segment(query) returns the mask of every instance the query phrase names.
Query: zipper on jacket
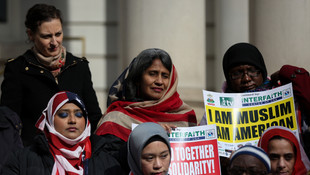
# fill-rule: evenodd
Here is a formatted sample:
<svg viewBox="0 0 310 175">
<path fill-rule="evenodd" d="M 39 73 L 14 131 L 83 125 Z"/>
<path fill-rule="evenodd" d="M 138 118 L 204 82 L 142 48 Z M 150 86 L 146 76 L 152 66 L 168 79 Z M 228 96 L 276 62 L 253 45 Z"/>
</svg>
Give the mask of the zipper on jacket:
<svg viewBox="0 0 310 175">
<path fill-rule="evenodd" d="M 77 64 L 77 61 L 75 60 L 74 59 L 73 63 L 67 66 L 63 69 L 61 70 L 57 76 L 58 76 L 64 71 L 70 67 Z"/>
<path fill-rule="evenodd" d="M 55 81 L 58 85 L 58 76 L 60 76 L 61 73 L 70 67 L 78 63 L 74 60 L 72 64 L 68 65 L 68 66 L 61 70 L 57 76 L 53 77 L 55 78 Z"/>
</svg>

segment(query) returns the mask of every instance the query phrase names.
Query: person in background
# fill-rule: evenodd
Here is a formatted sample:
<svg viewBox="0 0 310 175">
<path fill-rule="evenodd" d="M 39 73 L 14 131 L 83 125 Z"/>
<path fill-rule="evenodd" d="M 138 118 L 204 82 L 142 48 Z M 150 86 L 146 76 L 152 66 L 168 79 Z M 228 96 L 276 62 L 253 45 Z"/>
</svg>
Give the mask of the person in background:
<svg viewBox="0 0 310 175">
<path fill-rule="evenodd" d="M 299 138 L 289 129 L 285 127 L 279 126 L 273 126 L 264 131 L 259 141 L 258 146 L 265 150 L 269 156 L 271 163 L 271 173 L 274 175 L 280 174 L 297 175 L 305 175 L 310 169 L 310 163 L 308 157 L 307 157 L 303 148 L 299 141 Z"/>
<path fill-rule="evenodd" d="M 268 77 L 267 70 L 263 57 L 259 50 L 255 46 L 248 43 L 238 43 L 233 45 L 225 52 L 222 63 L 224 75 L 226 80 L 223 85 L 222 91 L 225 93 L 237 93 L 250 92 L 263 91 L 271 89 L 277 86 L 286 84 L 291 82 L 293 86 L 294 96 L 300 104 L 299 106 L 301 110 L 305 114 L 310 114 L 306 109 L 310 109 L 310 92 L 305 90 L 306 89 L 310 88 L 310 78 L 309 73 L 305 69 L 289 65 L 282 66 L 280 70 L 272 74 L 271 77 Z M 204 125 L 207 124 L 205 114 L 201 121 L 200 125 Z M 302 125 L 301 121 L 305 121 L 309 122 L 310 119 L 304 117 L 299 119 L 300 125 Z"/>
<path fill-rule="evenodd" d="M 13 111 L 9 108 L 5 106 L 0 106 L 0 158 L 1 156 L 0 163 L 0 175 L 1 173 L 3 164 L 5 163 L 7 159 L 11 152 L 14 152 L 18 150 L 18 149 L 22 149 L 23 147 L 22 141 L 20 135 L 22 126 L 21 121 L 18 115 Z"/>
<path fill-rule="evenodd" d="M 32 174 L 48 175 L 67 174 L 96 174 L 101 175 L 105 174 L 109 175 L 114 174 L 123 174 L 122 169 L 117 161 L 110 155 L 104 152 L 104 146 L 107 142 L 104 138 L 94 135 L 91 136 L 91 127 L 88 118 L 88 114 L 82 99 L 76 94 L 71 92 L 63 91 L 54 95 L 50 100 L 46 108 L 37 122 L 36 127 L 44 133 L 37 135 L 33 144 L 23 149 L 17 151 L 9 157 L 3 168 L 3 174 Z"/>
<path fill-rule="evenodd" d="M 224 82 L 222 90 L 225 93 L 234 93 L 253 92 L 269 90 L 280 85 L 283 85 L 291 82 L 293 87 L 295 101 L 296 113 L 301 135 L 302 142 L 308 156 L 310 156 L 310 140 L 305 138 L 310 136 L 309 124 L 310 120 L 310 111 L 306 109 L 310 109 L 310 91 L 306 90 L 310 88 L 310 79 L 309 72 L 302 68 L 289 65 L 282 66 L 280 70 L 272 74 L 271 77 L 268 77 L 267 70 L 262 54 L 255 46 L 249 43 L 236 43 L 227 50 L 224 55 L 222 65 L 226 81 Z M 228 159 L 220 156 L 221 162 L 222 174 L 225 175 L 225 167 L 228 163 Z M 205 113 L 199 125 L 206 125 L 207 123 L 206 115 Z"/>
<path fill-rule="evenodd" d="M 51 5 L 43 4 L 36 4 L 28 10 L 25 23 L 27 36 L 33 44 L 32 48 L 28 50 L 22 55 L 15 59 L 11 59 L 7 61 L 4 73 L 4 79 L 1 88 L 2 92 L 1 97 L 1 104 L 10 108 L 20 116 L 23 124 L 22 134 L 21 135 L 24 145 L 30 145 L 36 132 L 35 123 L 37 118 L 42 112 L 50 98 L 56 93 L 60 91 L 70 91 L 78 94 L 83 100 L 89 113 L 89 119 L 94 129 L 102 115 L 93 86 L 88 61 L 84 58 L 79 58 L 74 56 L 62 45 L 64 33 L 63 30 L 61 13 L 58 9 Z"/>
<path fill-rule="evenodd" d="M 159 174 L 164 175 L 168 174 L 170 162 L 171 162 L 171 149 L 167 131 L 165 131 L 163 127 L 158 124 L 150 122 L 140 124 L 134 128 L 130 135 L 127 143 L 128 153 L 128 163 L 130 167 L 131 171 L 130 175 L 142 175 Z"/>
<path fill-rule="evenodd" d="M 230 164 L 228 170 L 228 174 L 231 175 L 240 175 L 244 174 L 255 175 L 266 175 L 270 172 L 271 168 L 271 164 L 268 156 L 264 150 L 258 147 L 249 145 L 244 145 L 246 146 L 241 147 L 233 153 L 232 154 L 230 160 Z"/>
<path fill-rule="evenodd" d="M 109 93 L 107 110 L 99 122 L 96 132 L 97 135 L 101 135 L 111 140 L 111 144 L 109 148 L 107 148 L 111 154 L 117 157 L 120 162 L 124 161 L 124 156 L 126 156 L 126 145 L 131 129 L 133 123 L 138 124 L 146 122 L 154 122 L 160 124 L 168 131 L 175 127 L 183 127 L 196 126 L 197 122 L 195 113 L 193 109 L 181 100 L 177 91 L 178 78 L 176 70 L 172 63 L 171 59 L 168 53 L 163 50 L 155 48 L 151 48 L 143 51 L 136 57 L 115 82 L 112 86 Z M 124 168 L 127 164 L 128 168 L 127 162 L 121 163 Z"/>
</svg>

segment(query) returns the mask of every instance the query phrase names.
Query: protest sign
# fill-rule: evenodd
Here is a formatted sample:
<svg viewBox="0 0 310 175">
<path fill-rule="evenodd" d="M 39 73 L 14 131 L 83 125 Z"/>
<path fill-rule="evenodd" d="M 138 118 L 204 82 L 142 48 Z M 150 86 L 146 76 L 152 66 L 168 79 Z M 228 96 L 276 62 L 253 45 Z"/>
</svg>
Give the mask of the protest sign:
<svg viewBox="0 0 310 175">
<path fill-rule="evenodd" d="M 169 175 L 206 175 L 211 174 L 213 175 L 220 174 L 220 169 L 218 149 L 217 140 L 216 125 L 205 125 L 207 126 L 185 127 L 180 127 L 176 128 L 169 134 L 169 138 L 171 146 L 171 162 L 169 170 Z"/>
<path fill-rule="evenodd" d="M 222 156 L 229 157 L 232 150 L 236 150 L 239 147 L 247 144 L 256 145 L 260 137 L 264 130 L 271 126 L 284 126 L 298 133 L 298 128 L 295 111 L 293 92 L 292 85 L 288 84 L 267 91 L 246 93 L 222 93 L 207 91 L 203 91 L 206 115 L 208 124 L 216 124 L 219 145 L 219 155 Z"/>
</svg>

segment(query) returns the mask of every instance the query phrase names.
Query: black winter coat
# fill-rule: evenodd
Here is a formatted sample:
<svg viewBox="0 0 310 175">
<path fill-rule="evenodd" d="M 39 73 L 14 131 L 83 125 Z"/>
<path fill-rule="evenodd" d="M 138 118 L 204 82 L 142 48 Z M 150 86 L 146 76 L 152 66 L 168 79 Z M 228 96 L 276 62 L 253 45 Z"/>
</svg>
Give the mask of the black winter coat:
<svg viewBox="0 0 310 175">
<path fill-rule="evenodd" d="M 79 58 L 72 55 L 71 53 L 67 52 L 65 65 L 62 69 L 59 75 L 55 78 L 50 71 L 43 67 L 37 60 L 31 50 L 28 50 L 27 52 L 15 59 L 8 60 L 5 69 L 4 76 L 4 80 L 1 86 L 2 93 L 1 98 L 1 104 L 9 107 L 19 115 L 22 121 L 23 125 L 22 135 L 21 135 L 24 145 L 30 145 L 36 133 L 35 123 L 40 116 L 42 112 L 46 107 L 50 98 L 56 93 L 60 91 L 70 91 L 79 95 L 85 103 L 92 129 L 95 129 L 98 122 L 101 116 L 101 112 L 91 79 L 91 73 L 88 65 L 88 61 L 84 58 Z"/>
<path fill-rule="evenodd" d="M 23 148 L 23 145 L 20 137 L 21 125 L 21 121 L 18 115 L 13 111 L 7 107 L 5 106 L 0 106 L 0 155 L 1 159 L 0 160 L 0 175 L 1 173 L 2 167 L 10 153 Z"/>
<path fill-rule="evenodd" d="M 23 149 L 19 150 L 13 154 L 9 157 L 6 163 L 3 167 L 3 175 L 51 175 L 52 170 L 54 163 L 54 159 L 48 148 L 48 144 L 44 135 L 38 135 L 35 139 L 35 143 L 32 145 Z M 84 161 L 84 172 L 86 168 L 85 164 L 87 161 L 88 167 L 88 172 L 83 173 L 86 175 L 120 175 L 124 174 L 122 169 L 118 162 L 110 155 L 103 151 L 106 143 L 107 143 L 105 139 L 94 134 L 91 138 L 92 150 L 92 154 L 91 158 Z"/>
</svg>

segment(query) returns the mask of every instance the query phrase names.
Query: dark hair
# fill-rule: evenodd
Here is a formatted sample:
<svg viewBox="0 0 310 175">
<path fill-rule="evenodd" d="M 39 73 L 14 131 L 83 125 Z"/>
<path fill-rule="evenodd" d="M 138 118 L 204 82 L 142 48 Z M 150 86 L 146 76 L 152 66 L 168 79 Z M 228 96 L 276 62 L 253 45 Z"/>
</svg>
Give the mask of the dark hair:
<svg viewBox="0 0 310 175">
<path fill-rule="evenodd" d="M 62 24 L 61 11 L 55 7 L 51 5 L 43 4 L 36 4 L 28 10 L 26 17 L 25 25 L 27 29 L 29 29 L 33 32 L 35 33 L 40 25 L 44 22 L 47 22 L 52 20 L 53 19 L 60 19 L 60 21 Z"/>
<path fill-rule="evenodd" d="M 126 95 L 126 101 L 143 101 L 143 99 L 139 99 L 137 92 L 138 92 L 139 88 L 140 80 L 141 82 L 143 72 L 149 67 L 150 67 L 155 59 L 160 59 L 165 68 L 168 69 L 171 73 L 172 63 L 171 59 L 169 55 L 166 51 L 156 48 L 150 48 L 152 49 L 147 49 L 142 51 L 134 60 L 131 67 L 130 68 L 128 76 L 125 83 Z"/>
</svg>

